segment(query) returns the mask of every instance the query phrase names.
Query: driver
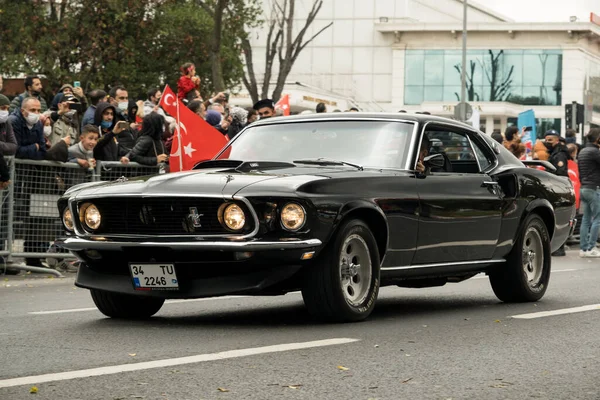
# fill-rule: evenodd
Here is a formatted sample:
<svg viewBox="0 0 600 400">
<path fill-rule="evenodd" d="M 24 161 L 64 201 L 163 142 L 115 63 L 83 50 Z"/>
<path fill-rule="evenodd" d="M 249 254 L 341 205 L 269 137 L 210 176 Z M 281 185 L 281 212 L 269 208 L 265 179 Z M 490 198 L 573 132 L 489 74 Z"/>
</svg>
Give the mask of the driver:
<svg viewBox="0 0 600 400">
<path fill-rule="evenodd" d="M 417 163 L 416 167 L 416 171 L 423 174 L 429 174 L 429 168 L 426 168 L 424 164 L 424 158 L 428 156 L 431 143 L 427 135 L 424 134 L 422 140 L 421 146 L 419 150 Z"/>
</svg>

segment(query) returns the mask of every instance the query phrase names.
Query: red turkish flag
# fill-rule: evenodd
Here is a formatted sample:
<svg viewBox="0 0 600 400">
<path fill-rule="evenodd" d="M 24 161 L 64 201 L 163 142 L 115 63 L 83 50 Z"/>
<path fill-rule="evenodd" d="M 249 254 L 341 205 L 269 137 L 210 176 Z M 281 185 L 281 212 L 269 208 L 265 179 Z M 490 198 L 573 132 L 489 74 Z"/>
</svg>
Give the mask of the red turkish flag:
<svg viewBox="0 0 600 400">
<path fill-rule="evenodd" d="M 290 115 L 290 110 L 289 95 L 287 94 L 283 96 L 282 96 L 279 101 L 275 104 L 275 110 L 280 109 L 283 111 L 283 115 L 288 116 Z"/>
<path fill-rule="evenodd" d="M 169 164 L 171 172 L 191 170 L 199 161 L 212 159 L 228 142 L 228 138 L 205 121 L 198 115 L 187 108 L 182 102 L 178 100 L 177 96 L 167 84 L 164 90 L 161 99 L 160 106 L 168 113 L 176 119 L 177 123 L 177 127 L 174 135 Z"/>
</svg>

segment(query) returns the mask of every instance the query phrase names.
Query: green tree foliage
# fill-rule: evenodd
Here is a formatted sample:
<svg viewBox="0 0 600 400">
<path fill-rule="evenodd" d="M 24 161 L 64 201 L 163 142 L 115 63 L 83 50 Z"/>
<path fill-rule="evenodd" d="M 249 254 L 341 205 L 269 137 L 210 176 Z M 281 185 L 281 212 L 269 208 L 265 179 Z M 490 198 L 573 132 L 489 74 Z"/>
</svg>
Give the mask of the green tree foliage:
<svg viewBox="0 0 600 400">
<path fill-rule="evenodd" d="M 147 88 L 168 83 L 174 87 L 180 74 L 179 67 L 186 62 L 193 62 L 202 80 L 202 91 L 204 96 L 214 90 L 211 57 L 211 46 L 214 29 L 214 18 L 194 0 L 61 0 L 0 0 L 0 73 L 12 75 L 21 73 L 46 75 L 52 86 L 79 80 L 86 91 L 92 88 L 107 88 L 119 84 L 129 88 L 130 96 L 143 97 Z M 230 87 L 240 82 L 243 72 L 238 35 L 244 32 L 244 26 L 254 21 L 241 0 L 228 0 L 233 2 L 224 12 L 220 51 L 218 55 L 224 84 Z"/>
</svg>

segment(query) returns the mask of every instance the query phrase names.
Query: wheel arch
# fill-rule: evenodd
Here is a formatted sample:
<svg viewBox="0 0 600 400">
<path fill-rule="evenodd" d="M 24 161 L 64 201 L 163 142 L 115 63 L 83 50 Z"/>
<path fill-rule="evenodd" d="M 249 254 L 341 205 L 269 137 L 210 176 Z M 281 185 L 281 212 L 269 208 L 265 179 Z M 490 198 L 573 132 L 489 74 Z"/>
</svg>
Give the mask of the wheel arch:
<svg viewBox="0 0 600 400">
<path fill-rule="evenodd" d="M 374 204 L 366 202 L 353 202 L 347 204 L 343 207 L 338 215 L 336 226 L 331 237 L 337 234 L 339 228 L 343 222 L 352 219 L 360 219 L 368 226 L 375 238 L 377 244 L 380 260 L 383 260 L 388 248 L 389 233 L 387 220 L 383 211 Z"/>
<path fill-rule="evenodd" d="M 520 226 L 522 226 L 526 218 L 531 214 L 536 214 L 540 216 L 547 228 L 550 240 L 552 240 L 554 234 L 555 228 L 555 223 L 554 210 L 552 206 L 548 200 L 544 199 L 537 199 L 529 203 L 522 217 Z"/>
</svg>

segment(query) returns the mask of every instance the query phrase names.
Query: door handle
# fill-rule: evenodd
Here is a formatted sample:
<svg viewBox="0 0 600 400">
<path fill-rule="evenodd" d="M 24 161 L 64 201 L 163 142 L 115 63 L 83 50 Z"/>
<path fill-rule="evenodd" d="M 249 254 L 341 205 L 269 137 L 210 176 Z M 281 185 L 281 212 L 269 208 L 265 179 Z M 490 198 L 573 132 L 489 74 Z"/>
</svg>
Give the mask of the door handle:
<svg viewBox="0 0 600 400">
<path fill-rule="evenodd" d="M 496 187 L 500 184 L 498 182 L 492 181 L 485 181 L 482 183 L 482 187 Z"/>
</svg>

